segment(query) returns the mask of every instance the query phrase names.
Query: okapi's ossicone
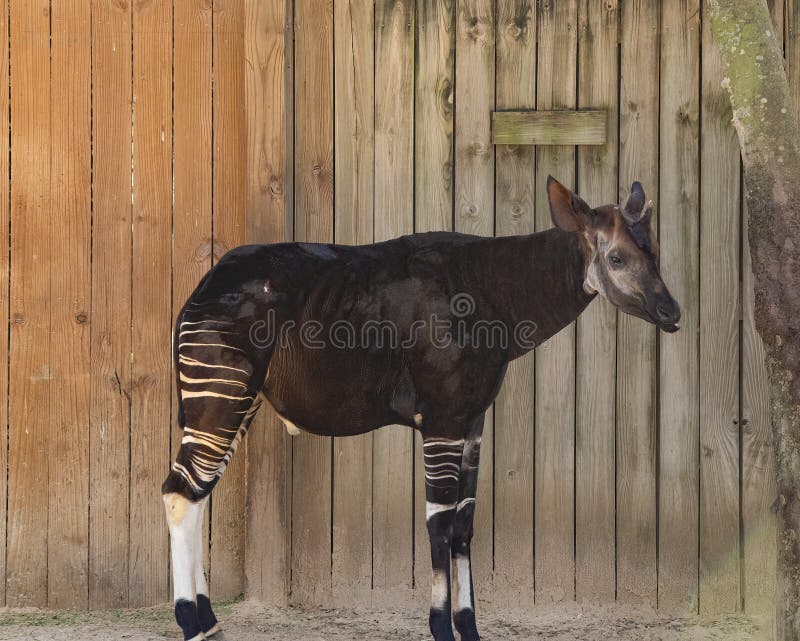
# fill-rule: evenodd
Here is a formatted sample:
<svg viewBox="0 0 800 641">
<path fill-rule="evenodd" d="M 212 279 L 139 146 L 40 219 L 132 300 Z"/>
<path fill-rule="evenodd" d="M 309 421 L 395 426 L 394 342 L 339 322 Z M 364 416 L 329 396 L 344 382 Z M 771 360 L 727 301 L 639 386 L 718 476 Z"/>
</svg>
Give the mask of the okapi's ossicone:
<svg viewBox="0 0 800 641">
<path fill-rule="evenodd" d="M 551 177 L 546 185 L 555 229 L 519 237 L 485 238 L 453 233 L 418 234 L 367 246 L 294 243 L 241 247 L 226 254 L 204 278 L 178 315 L 174 339 L 174 354 L 181 408 L 179 420 L 184 432 L 181 448 L 163 489 L 171 535 L 176 617 L 187 641 L 213 637 L 220 630 L 210 605 L 202 561 L 201 527 L 206 499 L 221 475 L 264 398 L 290 428 L 328 437 L 361 434 L 389 424 L 403 424 L 420 432 L 424 443 L 427 513 L 433 572 L 430 628 L 436 641 L 454 641 L 453 622 L 463 641 L 478 640 L 469 557 L 484 414 L 497 395 L 508 363 L 571 324 L 599 292 L 618 308 L 671 332 L 678 330 L 680 310 L 658 274 L 658 246 L 650 224 L 652 212 L 640 184 L 634 182 L 627 205 L 593 208 Z"/>
</svg>

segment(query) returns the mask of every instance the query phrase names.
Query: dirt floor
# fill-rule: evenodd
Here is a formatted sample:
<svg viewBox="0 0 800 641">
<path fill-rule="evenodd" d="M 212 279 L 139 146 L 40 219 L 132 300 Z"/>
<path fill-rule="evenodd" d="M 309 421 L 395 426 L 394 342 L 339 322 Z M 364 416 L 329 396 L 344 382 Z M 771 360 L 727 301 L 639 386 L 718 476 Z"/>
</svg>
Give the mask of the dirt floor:
<svg viewBox="0 0 800 641">
<path fill-rule="evenodd" d="M 730 641 L 771 638 L 755 623 L 741 616 L 703 622 L 695 620 L 666 618 L 650 611 L 617 607 L 591 607 L 567 606 L 552 610 L 537 609 L 526 615 L 485 615 L 478 620 L 484 640 L 527 639 L 553 641 Z M 377 611 L 361 612 L 337 609 L 272 608 L 249 602 L 218 606 L 218 615 L 224 626 L 226 641 L 325 641 L 329 640 L 412 641 L 429 640 L 426 613 L 415 614 Z M 0 641 L 98 641 L 102 640 L 153 641 L 182 638 L 167 607 L 141 610 L 89 613 L 0 610 Z"/>
</svg>

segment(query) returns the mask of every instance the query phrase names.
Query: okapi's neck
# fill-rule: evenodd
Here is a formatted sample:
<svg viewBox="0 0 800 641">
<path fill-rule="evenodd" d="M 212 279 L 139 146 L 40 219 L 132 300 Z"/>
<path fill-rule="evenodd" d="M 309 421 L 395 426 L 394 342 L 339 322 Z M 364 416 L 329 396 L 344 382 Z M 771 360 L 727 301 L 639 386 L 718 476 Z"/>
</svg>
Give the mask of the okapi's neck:
<svg viewBox="0 0 800 641">
<path fill-rule="evenodd" d="M 482 270 L 487 279 L 483 284 L 498 313 L 513 327 L 522 321 L 532 321 L 537 328 L 533 338 L 537 346 L 575 320 L 596 295 L 586 294 L 583 286 L 587 260 L 581 239 L 577 234 L 563 232 L 557 229 L 550 229 L 531 235 L 496 239 L 482 248 Z M 512 358 L 530 351 L 510 342 Z"/>
</svg>

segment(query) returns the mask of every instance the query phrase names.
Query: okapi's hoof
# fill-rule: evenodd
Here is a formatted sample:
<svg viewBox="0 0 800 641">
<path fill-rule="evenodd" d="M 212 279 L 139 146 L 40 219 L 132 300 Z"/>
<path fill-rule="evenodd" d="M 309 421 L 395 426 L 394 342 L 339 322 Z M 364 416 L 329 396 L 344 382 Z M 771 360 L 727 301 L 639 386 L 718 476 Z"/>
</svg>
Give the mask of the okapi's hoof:
<svg viewBox="0 0 800 641">
<path fill-rule="evenodd" d="M 226 641 L 226 639 L 223 631 L 218 624 L 205 633 L 205 637 L 207 640 L 218 641 Z"/>
</svg>

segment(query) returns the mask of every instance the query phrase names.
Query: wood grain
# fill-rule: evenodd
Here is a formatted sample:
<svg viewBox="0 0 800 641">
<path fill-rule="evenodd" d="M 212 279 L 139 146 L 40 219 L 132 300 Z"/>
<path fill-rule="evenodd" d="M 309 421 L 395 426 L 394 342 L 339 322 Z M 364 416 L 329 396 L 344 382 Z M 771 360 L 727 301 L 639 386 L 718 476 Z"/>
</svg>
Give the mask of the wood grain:
<svg viewBox="0 0 800 641">
<path fill-rule="evenodd" d="M 456 22 L 455 87 L 455 202 L 454 231 L 486 236 L 494 235 L 494 154 L 488 115 L 494 108 L 496 19 L 494 3 L 487 0 L 461 0 L 457 5 Z M 492 576 L 493 560 L 493 477 L 494 409 L 487 411 L 481 445 L 481 462 L 478 480 L 474 526 L 476 534 L 471 546 L 473 579 L 477 585 L 487 585 Z"/>
<path fill-rule="evenodd" d="M 575 325 L 571 324 L 535 351 L 535 586 L 537 603 L 569 601 L 574 598 L 575 561 L 574 550 L 575 398 Z M 537 109 L 572 108 L 576 107 L 577 33 L 577 3 L 542 3 L 539 8 L 539 35 Z M 575 147 L 553 147 L 536 148 L 536 185 L 544 186 L 549 173 L 569 187 L 575 187 Z M 546 191 L 541 187 L 536 194 L 536 230 L 552 227 Z"/>
<path fill-rule="evenodd" d="M 91 95 L 90 38 L 74 38 L 75 33 L 90 32 L 90 3 L 58 3 L 52 6 L 51 91 L 57 98 L 51 105 L 51 200 L 54 211 L 59 213 L 59 222 L 50 251 L 54 267 L 51 274 L 50 317 L 51 362 L 49 487 L 48 554 L 48 607 L 86 609 L 88 605 L 89 435 L 89 381 L 91 214 Z"/>
<path fill-rule="evenodd" d="M 6 571 L 7 509 L 8 485 L 7 473 L 8 467 L 8 448 L 0 448 L 0 604 L 5 604 L 6 590 Z M 0 154 L 0 232 L 0 236 L 7 239 L 10 231 L 10 159 L 8 154 Z M 0 253 L 0 287 L 5 288 L 5 295 L 0 294 L 0 319 L 7 324 L 9 317 L 8 289 L 10 272 L 10 257 L 7 243 Z M 8 36 L 9 6 L 0 6 L 0 28 L 7 28 L 0 53 L 0 84 L 7 87 L 9 80 L 9 41 Z M 8 395 L 9 385 L 9 350 L 8 331 L 0 340 L 0 363 L 6 363 L 0 369 L 0 399 Z M 8 445 L 8 403 L 0 403 L 0 437 Z M 9 94 L 4 92 L 0 97 L 0 118 L 5 122 L 9 122 L 10 112 Z M 5 126 L 0 133 L 0 149 L 9 150 L 11 143 L 9 129 Z"/>
<path fill-rule="evenodd" d="M 800 121 L 800 110 L 798 106 L 800 102 L 800 73 L 796 70 L 800 69 L 800 4 L 795 0 L 785 0 L 785 11 L 784 46 L 787 71 L 787 78 L 796 116 Z"/>
<path fill-rule="evenodd" d="M 131 124 L 132 120 L 131 11 L 110 0 L 94 0 L 92 6 L 93 153 L 91 358 L 90 460 L 89 496 L 91 503 L 89 526 L 89 608 L 119 608 L 128 606 L 129 536 L 131 330 L 132 228 L 131 183 Z"/>
<path fill-rule="evenodd" d="M 413 0 L 378 0 L 375 5 L 375 150 L 374 198 L 376 215 L 374 233 L 377 242 L 413 232 L 414 216 L 414 45 L 415 13 Z M 413 582 L 413 467 L 414 433 L 406 427 L 390 426 L 373 433 L 373 585 L 380 598 L 390 603 L 400 598 L 408 598 Z"/>
<path fill-rule="evenodd" d="M 287 8 L 291 8 L 285 0 L 248 0 L 245 5 L 246 119 L 247 136 L 246 183 L 246 241 L 260 243 L 279 242 L 291 237 L 291 225 L 287 225 L 290 193 L 287 189 L 287 164 L 290 160 L 287 150 L 288 119 L 284 111 L 287 103 L 287 62 L 286 58 Z M 282 424 L 268 407 L 264 407 L 256 417 L 248 432 L 247 458 L 246 551 L 245 555 L 246 595 L 276 605 L 284 605 L 288 600 L 290 560 L 290 538 L 291 444 Z"/>
<path fill-rule="evenodd" d="M 129 584 L 129 601 L 131 608 L 164 602 L 168 597 L 168 535 L 159 488 L 168 470 L 170 449 L 171 352 L 171 306 L 169 294 L 171 279 L 171 222 L 168 213 L 172 208 L 172 118 L 171 73 L 172 55 L 171 8 L 161 3 L 139 3 L 133 7 L 133 188 L 132 300 L 131 453 Z"/>
<path fill-rule="evenodd" d="M 373 241 L 374 136 L 374 5 L 356 0 L 334 4 L 335 82 L 335 241 L 344 244 L 366 244 Z M 372 583 L 372 546 L 373 434 L 366 434 L 344 439 L 335 439 L 333 445 L 333 564 L 332 573 L 334 602 L 343 605 L 369 600 Z"/>
<path fill-rule="evenodd" d="M 656 468 L 658 442 L 656 407 L 656 329 L 642 320 L 620 313 L 618 317 L 617 361 L 617 598 L 621 602 L 656 605 L 657 581 L 657 559 Z M 658 98 L 659 50 L 656 45 L 660 21 L 658 4 L 647 0 L 633 0 L 622 4 L 621 69 L 626 71 L 621 78 L 620 99 L 620 144 L 619 203 L 626 203 L 633 180 L 641 181 L 649 198 L 656 199 L 658 184 L 658 149 L 652 141 L 657 140 L 659 123 Z"/>
<path fill-rule="evenodd" d="M 12 77 L 27 77 L 11 95 L 11 155 L 14 160 L 11 179 L 11 225 L 14 231 L 11 240 L 9 429 L 8 456 L 8 526 L 6 584 L 6 604 L 10 606 L 47 606 L 47 581 L 50 430 L 50 381 L 51 377 L 50 328 L 51 225 L 50 162 L 51 127 L 50 114 L 51 87 L 49 73 L 40 73 L 50 67 L 50 28 L 49 1 L 35 0 L 14 5 L 10 18 Z M 27 69 L 41 72 L 28 74 Z"/>
<path fill-rule="evenodd" d="M 740 163 L 736 135 L 731 124 L 731 109 L 727 92 L 721 87 L 722 69 L 718 52 L 711 36 L 710 25 L 705 21 L 702 36 L 701 192 L 700 211 L 700 517 L 700 613 L 707 614 L 736 611 L 740 606 L 739 563 L 739 376 L 739 248 L 741 204 L 739 194 Z"/>
<path fill-rule="evenodd" d="M 173 4 L 174 33 L 173 48 L 173 185 L 174 189 L 172 219 L 172 318 L 173 326 L 178 313 L 201 279 L 211 266 L 212 226 L 212 17 L 210 4 L 205 0 L 179 0 Z M 177 456 L 183 434 L 177 423 L 177 387 L 171 383 L 171 460 Z M 203 527 L 204 541 L 209 541 L 210 513 L 206 508 Z M 206 544 L 204 551 L 207 573 L 209 548 Z M 172 371 L 171 381 L 175 380 L 174 364 L 171 360 Z"/>
<path fill-rule="evenodd" d="M 214 138 L 213 161 L 213 260 L 217 260 L 229 250 L 245 243 L 246 211 L 245 176 L 246 172 L 246 97 L 244 75 L 244 4 L 239 0 L 215 0 L 213 7 Z M 245 511 L 247 439 L 228 467 L 211 500 L 211 553 L 210 590 L 216 599 L 234 598 L 244 591 L 245 532 L 242 525 L 245 521 Z"/>
<path fill-rule="evenodd" d="M 534 354 L 530 353 L 510 364 L 503 385 L 495 403 L 494 480 L 495 513 L 494 518 L 494 599 L 520 605 L 531 602 L 533 598 L 534 537 Z M 496 105 L 498 109 L 513 108 L 536 108 L 536 41 L 537 25 L 536 4 L 530 0 L 500 0 L 497 5 Z M 496 149 L 496 232 L 498 236 L 528 234 L 534 232 L 535 154 L 532 146 L 504 145 Z"/>
<path fill-rule="evenodd" d="M 492 142 L 496 145 L 605 145 L 608 139 L 608 115 L 603 110 L 586 110 L 578 111 L 564 110 L 538 111 L 492 111 Z"/>
<path fill-rule="evenodd" d="M 333 81 L 333 0 L 296 0 L 295 9 L 295 241 L 331 242 L 333 238 L 333 164 L 334 160 Z M 331 439 L 302 434 L 293 438 L 292 545 L 292 601 L 298 603 L 320 603 L 329 600 L 331 587 Z"/>
<path fill-rule="evenodd" d="M 660 153 L 659 163 L 660 261 L 663 278 L 682 309 L 681 331 L 674 334 L 659 333 L 660 456 L 659 461 L 659 543 L 658 604 L 661 609 L 678 613 L 694 612 L 697 607 L 698 484 L 699 384 L 698 376 L 699 234 L 699 91 L 700 33 L 699 0 L 683 0 L 662 7 Z"/>
<path fill-rule="evenodd" d="M 591 304 L 578 320 L 576 334 L 576 375 L 575 510 L 576 598 L 581 601 L 612 602 L 615 597 L 615 408 L 614 364 L 616 359 L 616 311 L 610 303 L 601 298 Z M 601 109 L 604 116 L 603 128 L 609 132 L 605 146 L 578 149 L 578 189 L 581 196 L 593 206 L 617 202 L 618 148 L 618 45 L 620 12 L 617 1 L 600 3 L 589 0 L 579 3 L 578 48 L 580 53 L 578 87 L 579 109 Z"/>
<path fill-rule="evenodd" d="M 415 193 L 414 229 L 418 232 L 437 231 L 451 231 L 453 224 L 453 172 L 454 112 L 455 0 L 417 0 L 417 51 L 415 63 Z M 414 484 L 414 573 L 415 601 L 423 608 L 430 603 L 430 547 L 426 523 L 424 462 L 421 437 L 415 435 Z"/>
</svg>

